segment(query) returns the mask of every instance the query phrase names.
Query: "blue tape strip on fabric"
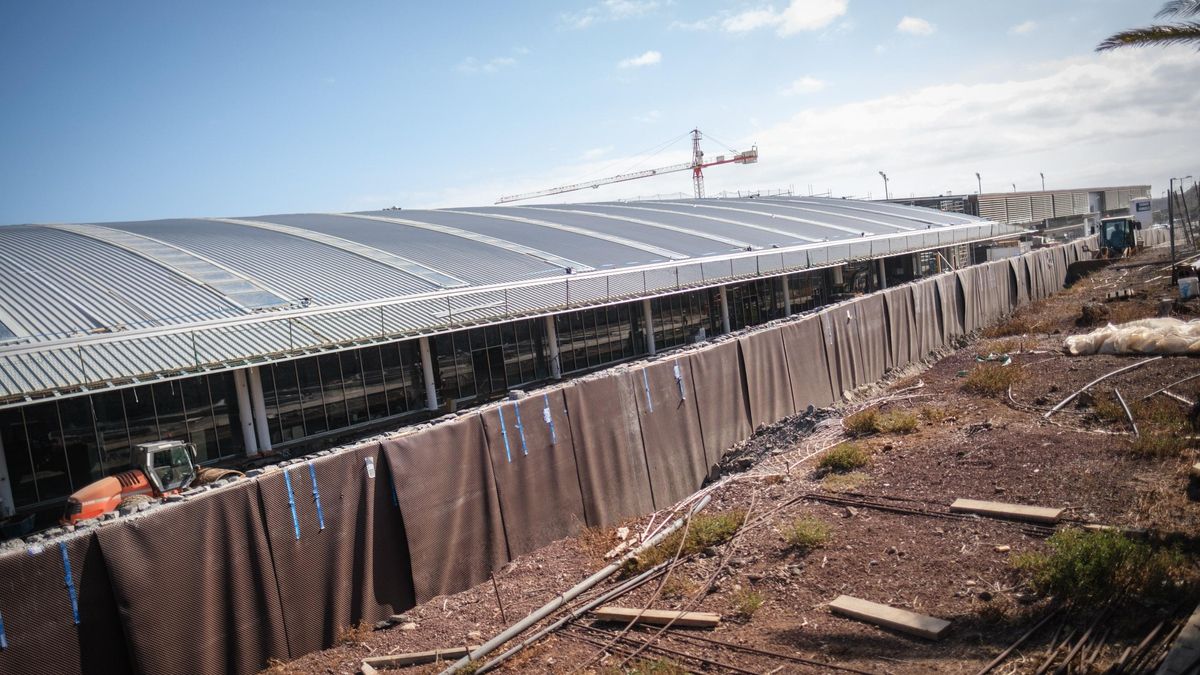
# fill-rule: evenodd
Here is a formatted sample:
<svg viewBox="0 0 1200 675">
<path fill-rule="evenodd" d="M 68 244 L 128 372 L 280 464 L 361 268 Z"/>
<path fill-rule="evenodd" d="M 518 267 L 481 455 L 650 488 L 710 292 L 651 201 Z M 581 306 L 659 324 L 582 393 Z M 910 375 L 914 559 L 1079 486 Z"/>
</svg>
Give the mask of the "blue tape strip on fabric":
<svg viewBox="0 0 1200 675">
<path fill-rule="evenodd" d="M 648 412 L 653 412 L 653 406 L 652 402 L 649 388 L 648 383 L 648 379 L 645 368 L 643 368 L 642 373 L 644 387 L 646 399 L 648 410 Z"/>
<path fill-rule="evenodd" d="M 544 394 L 544 403 L 545 407 L 544 410 L 545 418 L 550 428 L 552 445 L 556 445 L 557 442 L 556 431 L 548 399 L 548 395 Z"/>
<path fill-rule="evenodd" d="M 4 627 L 3 618 L 1 613 L 0 615 L 0 651 L 6 650 L 8 647 L 8 643 Z"/>
<path fill-rule="evenodd" d="M 288 496 L 288 504 L 290 509 L 294 527 L 295 539 L 300 540 L 301 536 L 300 527 L 296 510 L 294 493 L 289 472 L 285 469 L 283 473 Z"/>
<path fill-rule="evenodd" d="M 72 610 L 75 625 L 80 625 L 80 618 L 76 590 L 73 580 L 70 561 L 67 549 L 64 542 L 60 542 L 59 546 L 62 558 L 64 570 L 66 588 L 68 592 Z"/>
<path fill-rule="evenodd" d="M 395 507 L 399 507 L 399 503 L 393 477 L 389 467 L 388 475 L 389 481 L 390 492 L 393 504 Z"/>
<path fill-rule="evenodd" d="M 309 460 L 308 465 L 310 472 L 310 476 L 312 483 L 313 496 L 316 508 L 320 530 L 323 531 L 325 527 L 321 502 L 317 482 L 314 464 Z"/>
<path fill-rule="evenodd" d="M 686 400 L 685 386 L 683 376 L 677 359 L 674 365 L 674 372 L 678 386 L 681 400 Z"/>
<path fill-rule="evenodd" d="M 528 456 L 528 451 L 524 431 L 518 404 L 514 404 L 514 409 L 516 420 L 516 426 L 520 435 L 523 455 Z"/>
<path fill-rule="evenodd" d="M 509 443 L 503 411 L 503 407 L 501 405 L 498 410 L 501 427 L 502 438 L 504 442 L 507 461 L 511 464 L 511 451 Z"/>
</svg>

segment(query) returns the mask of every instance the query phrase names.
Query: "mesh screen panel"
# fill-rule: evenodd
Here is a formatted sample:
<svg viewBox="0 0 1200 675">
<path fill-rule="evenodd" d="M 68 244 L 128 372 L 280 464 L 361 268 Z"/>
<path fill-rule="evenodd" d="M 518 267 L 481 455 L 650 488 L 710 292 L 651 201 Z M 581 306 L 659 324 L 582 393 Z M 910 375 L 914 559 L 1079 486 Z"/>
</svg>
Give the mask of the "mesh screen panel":
<svg viewBox="0 0 1200 675">
<path fill-rule="evenodd" d="M 108 674 L 131 673 L 126 644 L 104 561 L 93 533 L 64 541 L 80 620 L 76 625 L 63 562 L 63 551 L 57 543 L 0 556 L 0 613 L 7 645 L 0 653 L 0 673 Z"/>
<path fill-rule="evenodd" d="M 579 479 L 588 525 L 595 527 L 613 525 L 627 518 L 650 512 L 654 506 L 637 413 L 629 378 L 616 373 L 606 377 L 580 381 L 564 389 L 579 473 Z"/>
<path fill-rule="evenodd" d="M 779 329 L 784 344 L 793 401 L 797 412 L 806 410 L 807 406 L 823 407 L 832 404 L 836 398 L 829 369 L 832 364 L 835 369 L 837 363 L 831 364 L 827 356 L 819 318 L 814 316 L 800 321 L 786 324 Z"/>
<path fill-rule="evenodd" d="M 162 674 L 257 673 L 270 658 L 289 658 L 280 601 L 254 481 L 244 481 L 219 491 L 200 494 L 185 502 L 100 529 L 97 534 L 137 673 Z"/>
<path fill-rule="evenodd" d="M 505 525 L 510 553 L 514 557 L 578 532 L 586 523 L 570 423 L 562 390 L 556 389 L 481 412 Z"/>
<path fill-rule="evenodd" d="M 410 552 L 414 590 L 417 604 L 440 595 L 451 594 L 471 587 L 489 578 L 489 574 L 509 560 L 502 517 L 482 423 L 478 414 L 471 414 L 408 435 L 383 441 L 383 451 L 391 468 Z"/>
<path fill-rule="evenodd" d="M 741 351 L 748 396 L 751 423 L 753 427 L 772 423 L 793 413 L 795 409 L 792 399 L 791 387 L 782 338 L 777 330 L 768 330 L 738 338 L 738 344 Z"/>
<path fill-rule="evenodd" d="M 390 472 L 380 455 L 378 442 L 358 449 L 312 460 L 288 466 L 263 476 L 257 483 L 279 589 L 289 647 L 292 657 L 334 645 L 341 630 L 365 620 L 372 623 L 413 606 L 412 580 L 403 528 L 390 488 Z M 291 482 L 296 517 L 293 521 L 284 470 Z M 315 497 L 312 478 L 315 473 L 317 490 Z M 295 538 L 298 525 L 301 538 Z"/>
<path fill-rule="evenodd" d="M 691 377 L 689 358 L 685 355 L 669 360 L 660 361 L 627 373 L 636 392 L 637 410 L 655 507 L 662 510 L 698 490 L 708 472 L 708 467 Z"/>
<path fill-rule="evenodd" d="M 746 400 L 742 368 L 737 343 L 732 340 L 690 354 L 693 389 L 699 415 L 705 455 L 710 468 L 716 465 L 727 450 L 750 435 L 752 429 Z"/>
</svg>

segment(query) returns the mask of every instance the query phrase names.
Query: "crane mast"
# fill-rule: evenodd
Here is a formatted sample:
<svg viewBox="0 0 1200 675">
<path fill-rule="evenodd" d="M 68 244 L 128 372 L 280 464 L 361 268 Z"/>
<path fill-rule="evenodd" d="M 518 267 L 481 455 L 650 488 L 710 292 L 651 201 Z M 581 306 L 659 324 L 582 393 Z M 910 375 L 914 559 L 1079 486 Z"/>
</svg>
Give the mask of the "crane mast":
<svg viewBox="0 0 1200 675">
<path fill-rule="evenodd" d="M 692 139 L 692 160 L 689 162 L 633 172 L 585 182 L 570 184 L 533 192 L 504 196 L 500 197 L 495 203 L 502 204 L 569 192 L 670 173 L 691 170 L 693 175 L 694 193 L 697 199 L 704 197 L 704 183 L 703 168 L 733 163 L 742 164 L 756 163 L 758 159 L 757 147 L 753 146 L 750 150 L 735 153 L 729 156 L 719 155 L 712 161 L 706 162 L 700 144 L 703 135 L 699 129 L 693 129 L 691 133 Z"/>
</svg>

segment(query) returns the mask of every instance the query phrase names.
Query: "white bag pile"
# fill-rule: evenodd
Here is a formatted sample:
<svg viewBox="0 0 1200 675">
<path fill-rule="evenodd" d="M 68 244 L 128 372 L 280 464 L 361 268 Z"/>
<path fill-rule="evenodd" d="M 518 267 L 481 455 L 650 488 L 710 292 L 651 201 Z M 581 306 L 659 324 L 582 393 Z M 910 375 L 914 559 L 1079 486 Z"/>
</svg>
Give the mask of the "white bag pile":
<svg viewBox="0 0 1200 675">
<path fill-rule="evenodd" d="M 1103 354 L 1200 354 L 1200 320 L 1188 322 L 1171 318 L 1155 318 L 1133 321 L 1118 325 L 1111 324 L 1084 335 L 1068 337 L 1065 342 L 1066 349 L 1072 355 Z"/>
</svg>

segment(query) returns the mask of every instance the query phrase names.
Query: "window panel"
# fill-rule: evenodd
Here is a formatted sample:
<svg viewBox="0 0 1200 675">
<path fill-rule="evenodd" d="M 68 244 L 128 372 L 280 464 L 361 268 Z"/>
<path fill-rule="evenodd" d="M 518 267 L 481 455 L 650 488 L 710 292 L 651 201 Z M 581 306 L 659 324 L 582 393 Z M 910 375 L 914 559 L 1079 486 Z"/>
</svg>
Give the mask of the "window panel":
<svg viewBox="0 0 1200 675">
<path fill-rule="evenodd" d="M 108 475 L 123 470 L 129 466 L 130 458 L 130 442 L 124 409 L 123 396 L 121 391 L 111 391 L 93 396 L 97 426 L 103 445 L 102 461 L 104 474 Z"/>
<path fill-rule="evenodd" d="M 18 408 L 0 411 L 0 441 L 3 445 L 15 507 L 21 507 L 33 504 L 39 501 L 38 497 L 34 466 L 29 450 L 22 409 Z"/>
<path fill-rule="evenodd" d="M 426 387 L 418 340 L 399 343 L 398 347 L 402 363 L 407 411 L 426 410 Z M 397 414 L 394 410 L 392 414 Z"/>
<path fill-rule="evenodd" d="M 361 354 L 362 350 L 343 351 L 339 354 L 348 419 L 351 425 L 365 422 L 369 420 Z"/>
<path fill-rule="evenodd" d="M 154 407 L 154 403 L 152 391 L 149 385 L 123 390 L 123 397 L 126 419 L 128 423 L 131 452 L 130 458 L 139 444 L 155 442 L 160 439 Z"/>
<path fill-rule="evenodd" d="M 39 500 L 45 500 L 64 497 L 71 493 L 71 483 L 57 408 L 54 402 L 25 406 L 24 411 L 26 433 L 29 444 L 30 456 L 33 462 Z"/>
<path fill-rule="evenodd" d="M 385 379 L 382 362 L 381 349 L 386 350 L 396 351 L 395 345 L 387 345 L 382 347 L 369 347 L 360 351 L 363 375 L 363 385 L 367 403 L 368 415 L 371 420 L 380 419 L 388 416 L 388 383 Z M 400 385 L 400 392 L 403 396 L 403 389 Z"/>
<path fill-rule="evenodd" d="M 344 379 L 341 371 L 339 354 L 324 354 L 317 357 L 321 380 L 326 413 L 330 431 L 348 426 L 346 396 L 343 386 Z"/>
<path fill-rule="evenodd" d="M 212 404 L 207 377 L 201 376 L 184 379 L 180 383 L 186 414 L 186 427 L 191 442 L 196 445 L 198 461 L 205 462 L 219 458 L 216 424 L 212 408 Z"/>
<path fill-rule="evenodd" d="M 93 414 L 91 397 L 82 396 L 62 399 L 58 403 L 64 443 L 74 491 L 104 476 L 101 460 L 101 452 Z"/>
<path fill-rule="evenodd" d="M 319 368 L 316 357 L 309 357 L 296 361 L 297 379 L 303 412 L 306 435 L 310 436 L 327 431 L 329 427 L 326 417 Z"/>
<path fill-rule="evenodd" d="M 306 436 L 305 419 L 301 393 L 298 384 L 297 361 L 289 361 L 275 364 L 271 368 L 274 385 L 281 442 L 302 438 Z"/>
<path fill-rule="evenodd" d="M 218 447 L 220 457 L 229 457 L 245 453 L 245 441 L 242 433 L 237 401 L 237 397 L 232 373 L 228 372 L 206 376 L 213 403 L 212 407 Z"/>
<path fill-rule="evenodd" d="M 180 383 L 175 381 L 155 383 L 152 387 L 156 414 L 158 419 L 159 437 L 163 440 L 181 440 L 185 442 L 189 440 L 184 403 Z"/>
</svg>

